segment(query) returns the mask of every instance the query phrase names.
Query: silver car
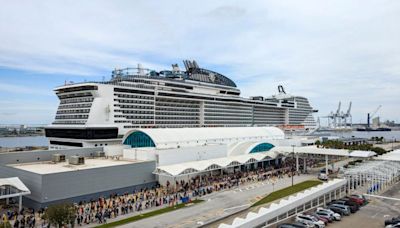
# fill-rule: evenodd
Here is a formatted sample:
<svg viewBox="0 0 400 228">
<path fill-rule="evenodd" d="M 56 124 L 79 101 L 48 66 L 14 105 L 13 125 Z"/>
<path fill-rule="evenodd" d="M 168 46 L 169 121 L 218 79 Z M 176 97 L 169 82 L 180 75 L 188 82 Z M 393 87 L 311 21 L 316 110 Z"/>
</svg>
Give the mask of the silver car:
<svg viewBox="0 0 400 228">
<path fill-rule="evenodd" d="M 351 213 L 349 206 L 345 205 L 337 204 L 331 204 L 330 207 L 334 207 L 339 208 L 342 210 L 345 215 L 350 215 Z"/>
<path fill-rule="evenodd" d="M 325 213 L 333 217 L 335 219 L 333 220 L 340 221 L 341 219 L 341 215 L 337 213 L 336 213 L 333 211 L 332 210 L 320 207 L 318 209 L 317 207 L 317 212 L 320 212 Z"/>
<path fill-rule="evenodd" d="M 325 228 L 325 224 L 324 222 L 319 220 L 314 217 L 306 215 L 300 214 L 298 216 L 297 214 L 295 221 L 298 222 L 304 223 L 308 225 L 314 225 L 316 227 L 321 228 Z"/>
</svg>

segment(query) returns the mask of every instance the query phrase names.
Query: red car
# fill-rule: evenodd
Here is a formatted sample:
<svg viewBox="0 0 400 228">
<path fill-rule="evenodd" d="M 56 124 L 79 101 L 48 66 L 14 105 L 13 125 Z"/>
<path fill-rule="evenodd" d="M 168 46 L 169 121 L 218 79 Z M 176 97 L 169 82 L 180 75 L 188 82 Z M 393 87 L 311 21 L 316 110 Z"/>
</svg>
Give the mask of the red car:
<svg viewBox="0 0 400 228">
<path fill-rule="evenodd" d="M 365 204 L 366 202 L 365 198 L 361 197 L 357 195 L 350 195 L 352 196 L 348 197 L 350 200 L 356 203 L 361 206 Z"/>
<path fill-rule="evenodd" d="M 308 213 L 307 215 L 314 217 L 318 220 L 323 221 L 326 226 L 329 222 L 329 221 L 328 219 L 318 215 L 314 213 Z"/>
</svg>

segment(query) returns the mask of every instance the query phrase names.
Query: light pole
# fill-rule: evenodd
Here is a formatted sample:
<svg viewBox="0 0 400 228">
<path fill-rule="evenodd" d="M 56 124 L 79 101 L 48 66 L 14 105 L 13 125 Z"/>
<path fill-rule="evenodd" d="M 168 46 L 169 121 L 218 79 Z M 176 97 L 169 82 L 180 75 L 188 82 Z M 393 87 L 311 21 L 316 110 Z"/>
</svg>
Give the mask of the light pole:
<svg viewBox="0 0 400 228">
<path fill-rule="evenodd" d="M 292 187 L 294 184 L 294 178 L 293 165 L 291 169 L 292 170 L 291 175 Z M 292 161 L 294 161 L 294 149 L 295 145 L 292 145 Z"/>
<path fill-rule="evenodd" d="M 392 152 L 394 149 L 394 135 L 392 138 Z"/>
</svg>

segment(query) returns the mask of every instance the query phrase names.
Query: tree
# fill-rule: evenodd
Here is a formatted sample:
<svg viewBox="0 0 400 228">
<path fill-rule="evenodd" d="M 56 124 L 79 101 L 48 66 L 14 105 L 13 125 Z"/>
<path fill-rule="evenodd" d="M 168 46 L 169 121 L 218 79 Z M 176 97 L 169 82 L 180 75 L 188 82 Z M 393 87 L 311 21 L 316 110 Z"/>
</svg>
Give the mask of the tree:
<svg viewBox="0 0 400 228">
<path fill-rule="evenodd" d="M 320 139 L 319 141 L 318 139 L 315 143 L 315 144 L 317 147 L 318 149 L 320 147 L 321 143 Z"/>
<path fill-rule="evenodd" d="M 64 225 L 71 224 L 73 228 L 75 221 L 75 216 L 76 218 L 75 212 L 75 208 L 73 204 L 69 203 L 62 203 L 60 204 L 56 204 L 49 206 L 45 213 L 45 218 L 48 219 L 49 223 L 54 225 L 57 227 L 61 227 Z"/>
<path fill-rule="evenodd" d="M 0 223 L 0 228 L 12 228 L 12 225 L 7 221 L 8 222 Z"/>
<path fill-rule="evenodd" d="M 372 147 L 371 150 L 374 151 L 377 155 L 381 155 L 387 152 L 385 149 L 378 147 Z"/>
</svg>

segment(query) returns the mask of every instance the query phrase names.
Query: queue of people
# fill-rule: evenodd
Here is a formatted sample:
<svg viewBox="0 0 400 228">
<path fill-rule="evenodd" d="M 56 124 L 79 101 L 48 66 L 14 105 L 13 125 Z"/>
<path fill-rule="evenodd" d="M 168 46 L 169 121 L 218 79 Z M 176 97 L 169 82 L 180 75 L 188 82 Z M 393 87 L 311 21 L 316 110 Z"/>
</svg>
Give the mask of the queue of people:
<svg viewBox="0 0 400 228">
<path fill-rule="evenodd" d="M 117 217 L 135 212 L 141 212 L 153 208 L 169 206 L 173 206 L 182 203 L 189 202 L 193 199 L 219 191 L 235 188 L 247 184 L 261 181 L 276 180 L 287 176 L 294 175 L 292 169 L 294 161 L 290 159 L 286 159 L 286 161 L 275 167 L 262 168 L 239 170 L 232 170 L 223 172 L 216 175 L 206 174 L 193 177 L 187 180 L 183 180 L 167 182 L 164 186 L 159 184 L 151 188 L 145 188 L 128 193 L 122 194 L 112 194 L 106 197 L 102 197 L 88 202 L 83 201 L 76 204 L 76 216 L 75 223 L 79 226 L 87 225 L 95 223 L 101 224 Z M 18 228 L 25 227 L 29 228 L 34 227 L 48 227 L 48 221 L 41 218 L 46 209 L 42 209 L 38 211 L 30 211 L 24 210 L 19 212 L 15 211 L 9 211 L 3 215 L 3 221 L 11 221 L 13 227 Z"/>
</svg>

